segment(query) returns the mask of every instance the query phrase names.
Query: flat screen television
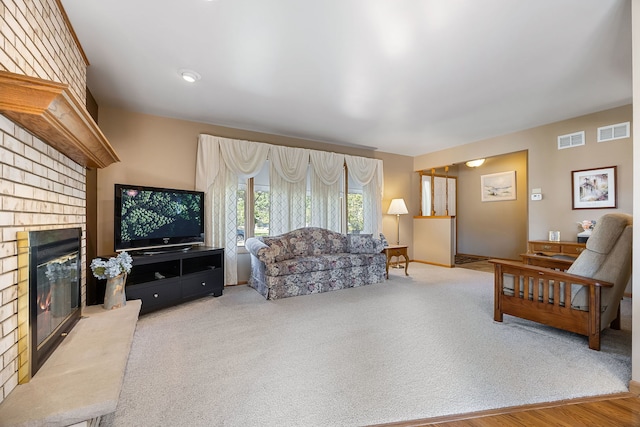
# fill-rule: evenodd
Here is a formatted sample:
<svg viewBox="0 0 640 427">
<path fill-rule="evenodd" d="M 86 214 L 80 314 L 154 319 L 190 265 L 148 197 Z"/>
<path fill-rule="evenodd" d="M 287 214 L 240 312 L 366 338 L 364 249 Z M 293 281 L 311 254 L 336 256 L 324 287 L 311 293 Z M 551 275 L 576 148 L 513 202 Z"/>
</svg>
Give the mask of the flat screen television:
<svg viewBox="0 0 640 427">
<path fill-rule="evenodd" d="M 151 250 L 164 248 L 189 247 L 193 245 L 204 243 L 204 192 L 119 184 L 115 184 L 114 207 L 114 250 L 119 251 L 130 250 L 134 251 Z"/>
</svg>

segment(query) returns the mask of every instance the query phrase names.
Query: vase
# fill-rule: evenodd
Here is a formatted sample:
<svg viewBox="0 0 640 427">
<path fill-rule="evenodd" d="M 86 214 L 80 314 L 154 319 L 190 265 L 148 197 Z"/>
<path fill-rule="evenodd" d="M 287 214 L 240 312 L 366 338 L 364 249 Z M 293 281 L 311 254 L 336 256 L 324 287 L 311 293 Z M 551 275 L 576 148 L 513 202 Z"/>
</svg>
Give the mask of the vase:
<svg viewBox="0 0 640 427">
<path fill-rule="evenodd" d="M 125 285 L 126 279 L 126 274 L 123 273 L 115 277 L 107 279 L 103 306 L 105 310 L 110 310 L 120 308 L 126 305 Z"/>
</svg>

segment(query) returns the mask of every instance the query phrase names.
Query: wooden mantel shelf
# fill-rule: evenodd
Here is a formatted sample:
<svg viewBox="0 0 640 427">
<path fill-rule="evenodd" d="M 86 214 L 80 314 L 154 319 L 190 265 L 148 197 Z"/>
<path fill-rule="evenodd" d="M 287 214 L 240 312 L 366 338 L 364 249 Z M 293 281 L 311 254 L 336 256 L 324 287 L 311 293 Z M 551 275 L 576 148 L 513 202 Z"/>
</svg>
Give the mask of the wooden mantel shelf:
<svg viewBox="0 0 640 427">
<path fill-rule="evenodd" d="M 117 154 L 86 109 L 69 90 L 68 85 L 8 72 L 0 71 L 0 112 L 67 156 L 83 166 L 93 168 L 103 168 L 119 160 Z"/>
</svg>

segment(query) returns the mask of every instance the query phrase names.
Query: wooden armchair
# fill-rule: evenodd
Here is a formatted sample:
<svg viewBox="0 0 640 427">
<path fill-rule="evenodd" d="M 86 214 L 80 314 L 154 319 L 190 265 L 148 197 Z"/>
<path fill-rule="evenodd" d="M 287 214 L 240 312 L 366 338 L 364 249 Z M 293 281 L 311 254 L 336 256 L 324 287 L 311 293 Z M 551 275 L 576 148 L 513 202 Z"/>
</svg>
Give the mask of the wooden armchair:
<svg viewBox="0 0 640 427">
<path fill-rule="evenodd" d="M 631 272 L 632 216 L 625 214 L 606 214 L 598 220 L 596 226 L 583 251 L 572 265 L 565 271 L 517 262 L 500 260 L 489 260 L 494 264 L 495 282 L 494 319 L 502 323 L 504 313 L 587 336 L 589 340 L 589 348 L 600 351 L 600 333 L 605 327 L 619 328 L 619 305 Z"/>
</svg>

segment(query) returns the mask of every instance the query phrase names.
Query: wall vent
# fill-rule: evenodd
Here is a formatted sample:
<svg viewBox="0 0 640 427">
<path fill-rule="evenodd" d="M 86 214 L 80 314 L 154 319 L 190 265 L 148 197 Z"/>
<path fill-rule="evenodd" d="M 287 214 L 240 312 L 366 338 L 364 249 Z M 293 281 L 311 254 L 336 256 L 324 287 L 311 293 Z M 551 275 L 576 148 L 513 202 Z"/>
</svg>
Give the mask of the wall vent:
<svg viewBox="0 0 640 427">
<path fill-rule="evenodd" d="M 623 123 L 597 128 L 597 142 L 604 142 L 618 139 L 627 138 L 630 136 L 630 122 L 625 122 L 627 123 Z"/>
<path fill-rule="evenodd" d="M 562 149 L 585 145 L 585 132 L 581 131 L 570 134 L 558 136 L 558 150 Z"/>
</svg>

